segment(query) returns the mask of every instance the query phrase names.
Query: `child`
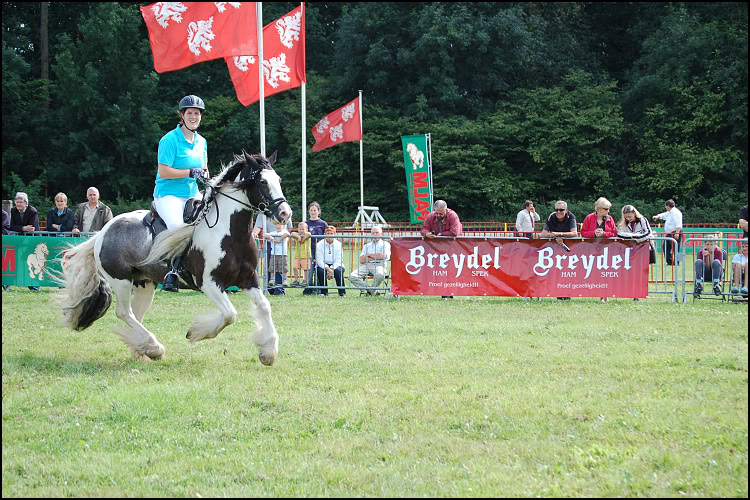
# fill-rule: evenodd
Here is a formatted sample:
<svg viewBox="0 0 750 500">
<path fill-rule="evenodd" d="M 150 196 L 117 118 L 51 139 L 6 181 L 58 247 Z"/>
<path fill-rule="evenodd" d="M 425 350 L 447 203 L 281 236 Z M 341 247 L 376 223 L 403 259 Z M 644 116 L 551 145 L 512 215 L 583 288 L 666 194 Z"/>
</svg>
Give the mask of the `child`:
<svg viewBox="0 0 750 500">
<path fill-rule="evenodd" d="M 748 293 L 748 276 L 747 272 L 748 252 L 748 243 L 744 242 L 742 244 L 742 252 L 737 254 L 732 260 L 731 264 L 733 271 L 733 283 L 731 289 L 731 294 L 737 294 L 741 293 L 741 295 L 747 297 Z"/>
<path fill-rule="evenodd" d="M 269 281 L 269 286 L 274 286 L 279 280 L 275 278 L 280 274 L 281 280 L 280 286 L 288 286 L 288 282 L 286 277 L 287 269 L 288 243 L 289 233 L 283 224 L 274 224 L 276 230 L 267 234 L 271 237 L 271 256 L 270 271 L 274 273 L 275 280 Z"/>
<path fill-rule="evenodd" d="M 713 281 L 713 291 L 715 295 L 720 296 L 722 295 L 720 284 L 720 280 L 722 275 L 722 265 L 723 253 L 721 249 L 717 247 L 715 240 L 707 240 L 703 249 L 696 254 L 695 269 L 695 277 L 694 294 L 699 295 L 702 293 L 704 280 L 708 279 Z M 708 238 L 716 237 L 713 235 L 707 235 Z"/>
<path fill-rule="evenodd" d="M 311 234 L 308 230 L 308 225 L 303 221 L 298 224 L 298 230 L 292 233 L 292 237 L 296 240 L 296 244 L 293 249 L 294 260 L 293 267 L 293 285 L 304 286 L 307 282 L 311 248 L 311 242 L 310 238 Z"/>
</svg>

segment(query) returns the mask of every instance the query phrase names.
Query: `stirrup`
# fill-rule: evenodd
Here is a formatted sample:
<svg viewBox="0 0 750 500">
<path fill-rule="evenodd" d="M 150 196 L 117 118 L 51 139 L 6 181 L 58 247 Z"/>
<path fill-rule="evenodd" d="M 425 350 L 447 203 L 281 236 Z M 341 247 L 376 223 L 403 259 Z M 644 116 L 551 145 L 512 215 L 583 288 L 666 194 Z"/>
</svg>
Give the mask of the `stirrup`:
<svg viewBox="0 0 750 500">
<path fill-rule="evenodd" d="M 163 282 L 162 289 L 163 291 L 172 292 L 179 292 L 178 282 L 179 280 L 178 274 L 174 271 L 170 271 L 165 277 L 164 284 Z"/>
</svg>

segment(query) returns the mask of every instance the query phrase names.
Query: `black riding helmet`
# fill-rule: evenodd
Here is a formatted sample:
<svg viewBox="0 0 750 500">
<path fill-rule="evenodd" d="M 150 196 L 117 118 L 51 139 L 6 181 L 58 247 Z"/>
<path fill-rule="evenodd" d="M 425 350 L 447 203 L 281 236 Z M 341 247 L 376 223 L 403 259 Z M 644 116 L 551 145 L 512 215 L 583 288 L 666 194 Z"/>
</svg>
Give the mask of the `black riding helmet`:
<svg viewBox="0 0 750 500">
<path fill-rule="evenodd" d="M 180 114 L 187 108 L 196 108 L 201 110 L 201 115 L 205 110 L 205 106 L 203 101 L 200 97 L 193 95 L 187 95 L 180 100 L 179 106 L 179 110 Z M 186 128 L 192 132 L 195 132 L 195 130 L 189 128 L 182 118 L 181 119 L 182 123 Z"/>
<path fill-rule="evenodd" d="M 203 111 L 205 110 L 205 106 L 203 100 L 199 97 L 195 95 L 187 95 L 180 100 L 179 107 L 180 112 L 186 108 L 197 108 Z"/>
</svg>

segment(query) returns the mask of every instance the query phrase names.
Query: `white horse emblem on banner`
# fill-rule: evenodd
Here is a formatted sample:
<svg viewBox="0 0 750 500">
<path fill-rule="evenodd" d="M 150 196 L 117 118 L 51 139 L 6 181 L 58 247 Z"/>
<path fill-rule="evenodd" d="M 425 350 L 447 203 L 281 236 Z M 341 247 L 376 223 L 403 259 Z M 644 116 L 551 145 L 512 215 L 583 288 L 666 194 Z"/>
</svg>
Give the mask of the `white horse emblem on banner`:
<svg viewBox="0 0 750 500">
<path fill-rule="evenodd" d="M 212 47 L 209 42 L 215 38 L 215 35 L 212 31 L 213 16 L 206 21 L 200 20 L 196 22 L 191 22 L 188 26 L 188 43 L 190 51 L 194 53 L 196 56 L 200 56 L 200 48 L 202 48 L 209 53 Z"/>
<path fill-rule="evenodd" d="M 413 143 L 408 143 L 406 149 L 407 153 L 408 153 L 414 170 L 416 170 L 423 167 L 424 163 L 424 153 Z"/>
<path fill-rule="evenodd" d="M 181 14 L 187 10 L 187 6 L 180 2 L 158 2 L 152 7 L 152 11 L 158 24 L 164 28 L 168 28 L 168 22 L 171 20 L 181 24 L 182 18 Z"/>
<path fill-rule="evenodd" d="M 39 243 L 36 247 L 34 252 L 27 257 L 27 263 L 30 277 L 32 278 L 39 277 L 36 279 L 43 280 L 43 276 L 46 269 L 46 259 L 49 254 L 49 251 L 46 243 Z"/>
</svg>

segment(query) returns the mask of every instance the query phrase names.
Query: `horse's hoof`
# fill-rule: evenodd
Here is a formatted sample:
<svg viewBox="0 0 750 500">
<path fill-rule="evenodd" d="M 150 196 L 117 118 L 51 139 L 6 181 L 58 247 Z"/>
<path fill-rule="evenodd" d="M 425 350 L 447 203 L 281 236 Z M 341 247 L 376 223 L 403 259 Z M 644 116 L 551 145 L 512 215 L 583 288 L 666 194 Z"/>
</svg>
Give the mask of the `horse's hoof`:
<svg viewBox="0 0 750 500">
<path fill-rule="evenodd" d="M 275 361 L 276 357 L 271 355 L 267 355 L 265 356 L 259 353 L 259 359 L 262 364 L 266 366 L 272 366 Z"/>
</svg>

